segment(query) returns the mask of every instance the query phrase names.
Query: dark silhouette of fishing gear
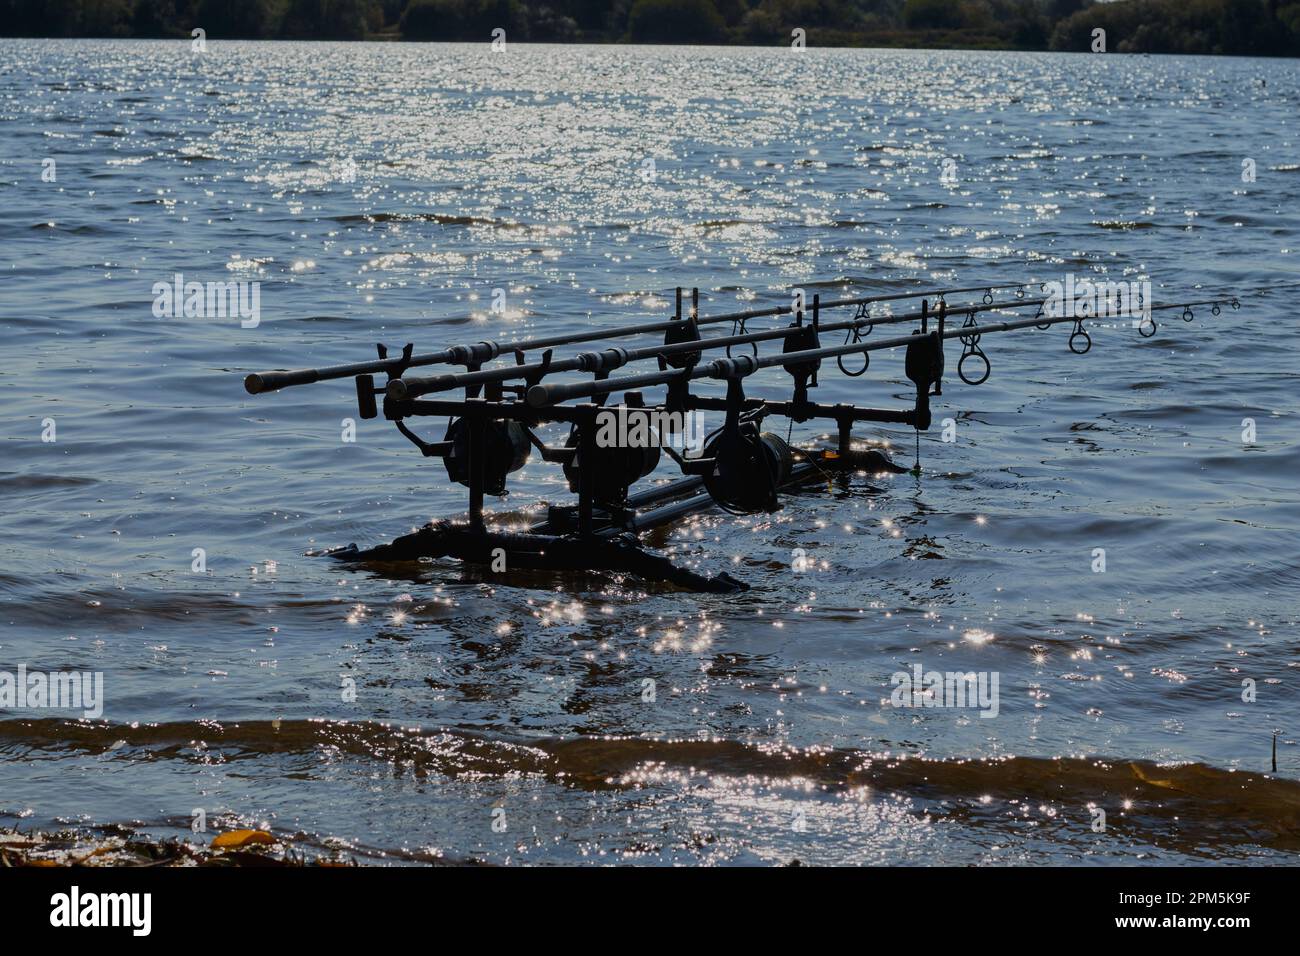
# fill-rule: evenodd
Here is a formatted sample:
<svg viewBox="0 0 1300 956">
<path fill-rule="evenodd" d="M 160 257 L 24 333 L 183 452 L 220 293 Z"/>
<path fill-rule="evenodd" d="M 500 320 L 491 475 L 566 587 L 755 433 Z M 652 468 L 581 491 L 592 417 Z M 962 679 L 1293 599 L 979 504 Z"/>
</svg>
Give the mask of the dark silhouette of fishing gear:
<svg viewBox="0 0 1300 956">
<path fill-rule="evenodd" d="M 1032 282 L 929 289 L 829 300 L 792 294 L 790 304 L 702 317 L 696 288 L 684 315 L 682 288 L 676 290 L 676 313 L 667 320 L 505 342 L 462 343 L 417 356 L 409 343 L 396 355 L 379 343 L 378 360 L 324 368 L 250 373 L 244 383 L 250 394 L 334 379 L 353 378 L 361 418 L 386 417 L 426 457 L 442 459 L 449 480 L 469 488 L 467 520 L 439 520 L 389 543 L 362 550 L 353 545 L 324 552 L 354 562 L 386 562 L 448 557 L 491 567 L 622 572 L 695 590 L 725 592 L 748 587 L 725 572 L 708 577 L 642 547 L 640 534 L 710 507 L 739 515 L 780 511 L 783 494 L 835 474 L 904 472 L 878 449 L 854 446 L 853 425 L 872 422 L 912 426 L 918 439 L 913 473 L 920 476 L 920 434 L 932 426 L 931 398 L 941 397 L 949 339 L 961 344 L 956 376 L 967 385 L 982 385 L 993 372 L 986 337 L 1071 323 L 1066 347 L 1082 356 L 1094 345 L 1085 323 L 1109 317 L 1057 314 L 1059 303 Z M 548 506 L 546 518 L 522 531 L 488 527 L 483 510 L 485 494 L 505 495 L 509 475 L 523 467 L 533 452 L 562 469 L 577 503 Z M 904 348 L 903 371 L 916 390 L 910 405 L 893 409 L 821 403 L 811 398 L 829 359 L 846 378 L 862 377 L 870 368 L 872 352 Z M 1239 309 L 1237 296 L 1222 295 L 1157 305 L 1143 302 L 1137 332 L 1146 339 L 1157 332 L 1155 314 L 1175 309 L 1189 323 L 1199 307 Z M 696 454 L 681 454 L 672 447 L 690 414 L 722 412 L 722 425 L 706 436 Z M 750 397 L 745 384 L 758 372 L 778 367 L 790 375 L 792 392 L 786 401 Z M 792 448 L 788 437 L 794 422 L 834 421 L 837 439 L 830 447 Z M 658 444 L 600 440 L 612 417 L 642 435 L 659 434 Z M 659 468 L 662 450 L 680 470 L 682 477 L 634 492 L 632 487 Z M 451 420 L 440 440 L 420 437 L 408 422 L 445 415 Z M 552 422 L 570 426 L 563 445 L 547 445 L 534 430 Z M 872 305 L 920 299 L 902 314 L 872 314 Z M 557 359 L 555 348 L 598 342 L 596 349 Z M 750 329 L 750 321 L 787 316 L 794 320 L 771 328 Z M 763 427 L 773 417 L 789 419 L 786 439 Z M 877 326 L 913 325 L 906 334 L 873 334 Z M 978 301 L 949 305 L 948 297 L 981 292 Z M 848 319 L 829 320 L 824 312 L 854 307 Z M 712 381 L 724 394 L 701 394 L 695 386 Z M 729 323 L 727 334 L 705 336 L 701 329 Z M 460 367 L 431 374 L 410 374 L 431 365 Z M 640 345 L 626 340 L 661 334 L 659 342 Z M 662 397 L 648 403 L 643 390 L 663 388 Z M 843 334 L 842 343 L 825 345 L 822 336 Z M 513 364 L 484 367 L 500 358 L 513 358 Z M 760 351 L 767 342 L 780 343 L 780 350 Z M 567 372 L 586 377 L 556 380 Z"/>
</svg>

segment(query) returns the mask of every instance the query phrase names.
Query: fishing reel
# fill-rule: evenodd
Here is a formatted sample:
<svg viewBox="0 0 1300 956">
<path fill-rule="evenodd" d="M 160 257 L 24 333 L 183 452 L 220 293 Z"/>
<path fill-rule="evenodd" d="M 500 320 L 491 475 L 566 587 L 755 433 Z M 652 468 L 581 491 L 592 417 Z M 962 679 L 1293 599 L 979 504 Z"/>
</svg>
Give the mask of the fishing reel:
<svg viewBox="0 0 1300 956">
<path fill-rule="evenodd" d="M 525 426 L 515 421 L 462 416 L 451 420 L 441 442 L 427 442 L 405 424 L 400 414 L 390 414 L 390 400 L 385 396 L 384 415 L 393 420 L 399 432 L 418 448 L 425 457 L 441 457 L 451 481 L 473 489 L 476 469 L 482 475 L 482 492 L 498 496 L 506 494 L 505 484 L 507 475 L 522 468 L 530 456 L 530 434 Z M 375 395 L 388 393 L 387 386 L 376 388 L 372 374 L 361 374 L 355 377 L 360 415 L 366 419 L 377 417 Z M 494 343 L 480 343 L 456 348 L 469 367 L 477 368 L 478 358 L 495 356 L 497 349 Z M 393 360 L 386 369 L 389 384 L 399 380 L 412 361 L 412 344 L 406 344 L 399 359 Z M 388 360 L 388 350 L 382 343 L 377 348 L 380 361 Z"/>
<path fill-rule="evenodd" d="M 626 499 L 628 488 L 637 481 L 653 472 L 660 462 L 661 451 L 657 441 L 633 445 L 607 444 L 598 440 L 582 442 L 579 427 L 573 426 L 564 447 L 577 449 L 572 456 L 563 461 L 562 467 L 571 492 L 578 493 L 582 487 L 584 469 L 589 471 L 587 478 L 594 499 L 602 504 L 621 505 Z M 647 436 L 651 429 L 646 425 Z"/>
<path fill-rule="evenodd" d="M 764 413 L 760 410 L 744 411 L 745 399 L 741 377 L 737 375 L 727 380 L 726 417 L 723 426 L 705 439 L 702 456 L 686 460 L 669 449 L 669 453 L 687 474 L 700 475 L 707 492 L 721 508 L 733 514 L 748 514 L 781 510 L 777 491 L 790 480 L 794 467 L 794 455 L 789 445 L 777 435 L 759 430 Z M 753 365 L 752 359 L 724 360 L 734 365 L 736 371 Z"/>
<path fill-rule="evenodd" d="M 504 496 L 506 476 L 522 468 L 529 458 L 531 444 L 527 429 L 520 422 L 501 420 L 472 421 L 464 416 L 451 420 L 442 442 L 449 448 L 442 457 L 450 480 L 465 486 L 471 486 L 471 442 L 479 442 L 483 458 L 482 469 L 484 493 Z"/>
<path fill-rule="evenodd" d="M 703 457 L 713 461 L 713 467 L 702 475 L 705 488 L 719 506 L 732 514 L 746 514 L 779 511 L 781 507 L 777 493 L 778 489 L 789 481 L 794 466 L 793 451 L 783 439 L 771 432 L 760 432 L 757 419 L 742 420 L 731 427 L 725 425 L 706 440 Z"/>
<path fill-rule="evenodd" d="M 580 494 L 585 486 L 595 500 L 605 505 L 620 506 L 626 501 L 628 487 L 657 469 L 661 456 L 661 438 L 653 427 L 654 419 L 651 411 L 646 409 L 640 392 L 628 392 L 624 404 L 611 408 L 601 408 L 589 423 L 572 425 L 565 444 L 566 453 L 551 456 L 560 462 L 571 492 Z"/>
</svg>

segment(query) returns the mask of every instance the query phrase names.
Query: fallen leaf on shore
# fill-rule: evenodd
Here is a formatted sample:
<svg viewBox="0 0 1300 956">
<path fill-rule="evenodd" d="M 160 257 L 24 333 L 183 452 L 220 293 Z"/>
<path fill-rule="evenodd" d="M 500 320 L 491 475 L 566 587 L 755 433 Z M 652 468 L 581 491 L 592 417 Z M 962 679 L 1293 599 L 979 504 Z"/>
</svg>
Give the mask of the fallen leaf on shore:
<svg viewBox="0 0 1300 956">
<path fill-rule="evenodd" d="M 237 848 L 257 844 L 274 844 L 279 841 L 266 831 L 245 829 L 232 831 L 220 834 L 214 838 L 211 844 L 211 848 Z"/>
</svg>

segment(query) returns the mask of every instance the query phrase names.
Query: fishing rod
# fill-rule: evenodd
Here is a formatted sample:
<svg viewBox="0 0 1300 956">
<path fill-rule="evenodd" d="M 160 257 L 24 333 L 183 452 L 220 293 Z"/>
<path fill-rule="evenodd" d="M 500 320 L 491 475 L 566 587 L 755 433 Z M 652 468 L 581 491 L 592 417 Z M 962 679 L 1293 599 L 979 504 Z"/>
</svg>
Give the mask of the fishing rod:
<svg viewBox="0 0 1300 956">
<path fill-rule="evenodd" d="M 663 357 L 671 363 L 678 357 L 697 359 L 701 350 L 726 348 L 728 352 L 736 345 L 751 345 L 757 355 L 757 343 L 778 339 L 798 339 L 798 329 L 807 329 L 804 338 L 815 340 L 819 333 L 848 331 L 855 342 L 864 327 L 868 333 L 876 326 L 918 321 L 924 323 L 930 314 L 928 300 L 923 300 L 920 312 L 897 315 L 855 317 L 849 320 L 828 323 L 820 321 L 820 310 L 842 303 L 821 304 L 818 296 L 814 294 L 811 307 L 811 326 L 804 326 L 804 311 L 796 310 L 796 325 L 726 336 L 710 337 L 684 337 L 679 341 L 633 349 L 610 348 L 600 352 L 588 352 L 555 362 L 548 351 L 540 362 L 470 372 L 450 373 L 435 376 L 398 378 L 387 382 L 386 395 L 399 400 L 439 392 L 522 379 L 531 383 L 547 374 L 571 371 L 605 373 L 635 362 Z M 999 309 L 1046 304 L 1050 299 L 1030 299 L 996 302 L 990 298 L 987 303 L 960 306 L 951 311 L 960 313 L 995 311 Z M 844 372 L 856 376 L 864 373 L 865 368 L 852 373 Z"/>
<path fill-rule="evenodd" d="M 362 375 L 386 374 L 391 378 L 399 378 L 409 368 L 443 364 L 462 365 L 474 371 L 503 354 L 520 355 L 525 352 L 584 343 L 607 338 L 666 332 L 682 322 L 682 287 L 677 288 L 676 315 L 672 319 L 612 329 L 601 329 L 529 339 L 508 343 L 489 341 L 449 346 L 437 352 L 414 355 L 406 348 L 399 357 L 389 359 L 385 349 L 377 361 L 292 370 L 273 370 L 249 374 L 244 381 L 246 391 L 252 395 L 288 387 Z M 1015 283 L 914 291 L 875 296 L 846 298 L 823 304 L 823 308 L 858 306 L 923 297 L 941 300 L 947 295 L 983 290 L 991 301 L 994 289 L 1018 288 L 1022 293 L 1029 283 Z M 693 289 L 689 322 L 701 325 L 731 322 L 743 331 L 745 323 L 753 319 L 791 314 L 796 308 L 788 305 L 702 317 L 698 315 L 698 289 Z"/>
<path fill-rule="evenodd" d="M 955 310 L 952 315 L 968 315 L 968 325 L 954 329 L 924 333 L 920 332 L 864 344 L 856 343 L 785 353 L 763 357 L 748 356 L 720 359 L 701 365 L 638 375 L 571 383 L 533 385 L 527 390 L 526 401 L 531 407 L 540 408 L 577 398 L 594 397 L 622 390 L 637 389 L 706 378 L 723 379 L 744 378 L 763 368 L 802 365 L 827 359 L 909 345 L 917 340 L 917 336 L 929 335 L 941 340 L 974 338 L 977 346 L 979 335 L 1033 327 L 1043 329 L 1066 322 L 1076 323 L 1071 339 L 1087 340 L 1085 347 L 1070 349 L 1082 355 L 1091 347 L 1091 339 L 1082 327 L 1082 321 L 1098 321 L 1110 317 L 1076 316 L 1047 317 L 1039 316 L 1013 322 L 978 325 L 972 321 L 976 312 L 1012 306 L 1000 304 L 983 310 L 973 307 Z M 1238 300 L 1227 298 L 1149 306 L 1148 311 L 1187 310 L 1200 305 L 1222 306 Z M 1049 300 L 1030 300 L 1022 305 L 1035 305 Z M 971 354 L 983 356 L 982 351 L 977 351 Z"/>
<path fill-rule="evenodd" d="M 713 503 L 728 513 L 747 514 L 780 510 L 778 494 L 794 477 L 796 454 L 778 434 L 760 430 L 763 416 L 777 413 L 798 422 L 814 418 L 834 418 L 839 426 L 839 447 L 835 456 L 847 466 L 853 459 L 849 436 L 853 420 L 900 421 L 916 429 L 918 476 L 920 432 L 931 426 L 930 397 L 939 395 L 944 366 L 943 341 L 957 337 L 964 346 L 957 373 L 968 384 L 979 385 L 988 379 L 992 365 L 979 345 L 982 335 L 1074 323 L 1068 342 L 1071 351 L 1083 355 L 1093 346 L 1083 322 L 1110 316 L 1070 315 L 1024 318 L 980 325 L 975 320 L 975 310 L 968 310 L 964 325 L 948 331 L 941 305 L 938 328 L 876 341 L 794 351 L 765 356 L 751 355 L 717 359 L 700 365 L 648 374 L 583 382 L 530 386 L 525 401 L 531 409 L 591 408 L 600 406 L 559 406 L 568 399 L 602 397 L 626 388 L 628 404 L 643 405 L 639 388 L 666 385 L 669 393 L 663 405 L 671 413 L 707 408 L 724 410 L 725 422 L 705 441 L 702 453 L 690 459 L 664 448 L 686 476 L 700 476 Z M 916 387 L 914 407 L 911 411 L 858 410 L 862 418 L 845 416 L 844 407 L 808 403 L 806 383 L 825 359 L 898 347 L 905 346 L 904 372 Z M 786 404 L 746 398 L 743 381 L 761 369 L 782 366 L 795 378 L 795 398 Z M 1193 306 L 1210 304 L 1217 315 L 1224 303 L 1240 308 L 1235 297 L 1145 306 L 1143 317 L 1155 327 L 1151 312 L 1181 309 L 1187 322 L 1194 317 Z M 689 382 L 705 378 L 726 380 L 726 399 L 707 399 L 689 394 Z M 985 363 L 981 374 L 973 378 L 964 367 L 972 357 Z"/>
</svg>

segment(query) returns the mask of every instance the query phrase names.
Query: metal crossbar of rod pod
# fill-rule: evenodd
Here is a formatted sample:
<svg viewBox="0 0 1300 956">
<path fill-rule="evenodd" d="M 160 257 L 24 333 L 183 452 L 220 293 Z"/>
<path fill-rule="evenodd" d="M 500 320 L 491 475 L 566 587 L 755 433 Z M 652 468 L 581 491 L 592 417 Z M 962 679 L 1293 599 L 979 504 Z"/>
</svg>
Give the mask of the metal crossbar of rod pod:
<svg viewBox="0 0 1300 956">
<path fill-rule="evenodd" d="M 500 356 L 625 336 L 663 332 L 680 324 L 684 319 L 676 318 L 617 328 L 605 328 L 510 342 L 485 341 L 449 346 L 439 351 L 417 355 L 318 368 L 266 371 L 249 374 L 244 382 L 247 393 L 258 394 L 286 387 L 369 374 L 380 374 L 408 368 L 444 364 L 477 364 L 495 359 Z M 847 298 L 821 303 L 822 309 L 931 297 L 942 300 L 945 296 L 967 292 L 1014 288 L 1022 290 L 1033 283 L 996 283 L 974 286 L 939 289 L 926 289 L 882 295 Z M 751 319 L 792 314 L 796 311 L 792 304 L 704 317 L 692 315 L 698 326 L 727 322 L 742 323 Z"/>
<path fill-rule="evenodd" d="M 706 378 L 725 379 L 744 378 L 763 368 L 792 365 L 904 346 L 928 335 L 943 340 L 1010 331 L 1036 326 L 1040 327 L 1108 318 L 1065 316 L 1060 317 L 1036 316 L 1028 319 L 971 326 L 958 326 L 939 332 L 917 333 L 866 343 L 855 343 L 759 357 L 753 356 L 719 359 L 688 368 L 574 383 L 536 384 L 527 391 L 526 400 L 531 407 L 539 408 L 576 398 L 592 397 L 617 391 L 656 386 L 679 380 L 691 381 Z M 1235 300 L 1227 295 L 1223 298 L 1149 306 L 1150 311 L 1185 309 L 1201 305 L 1226 304 Z M 950 318 L 973 312 L 972 308 L 962 308 L 948 314 Z M 1030 301 L 1018 303 L 1023 306 L 1037 304 Z"/>
</svg>

